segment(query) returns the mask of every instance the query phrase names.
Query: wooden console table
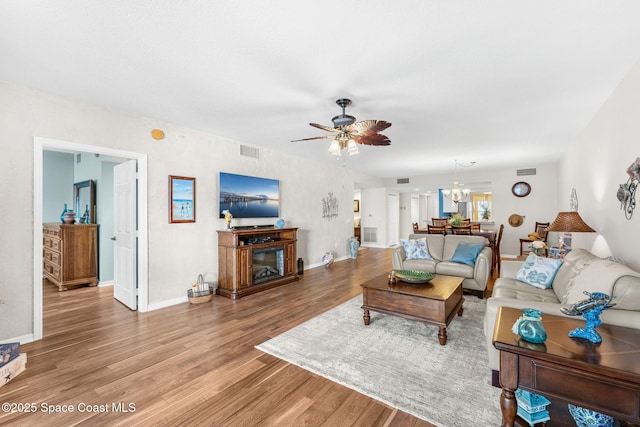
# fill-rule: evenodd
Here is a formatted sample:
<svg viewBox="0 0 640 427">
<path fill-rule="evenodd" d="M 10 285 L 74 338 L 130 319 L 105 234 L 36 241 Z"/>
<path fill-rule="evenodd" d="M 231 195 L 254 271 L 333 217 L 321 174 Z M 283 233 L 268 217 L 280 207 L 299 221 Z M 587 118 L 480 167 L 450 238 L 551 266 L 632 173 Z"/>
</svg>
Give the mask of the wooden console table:
<svg viewBox="0 0 640 427">
<path fill-rule="evenodd" d="M 584 327 L 585 322 L 582 317 L 571 318 L 547 314 L 543 314 L 543 322 L 548 338 L 544 344 L 534 344 L 524 341 L 510 329 L 523 312 L 518 309 L 500 307 L 493 336 L 493 344 L 500 352 L 500 382 L 502 389 L 500 401 L 503 418 L 502 426 L 513 426 L 516 418 L 517 402 L 514 393 L 519 388 L 543 395 L 552 401 L 556 399 L 603 413 L 633 425 L 640 424 L 640 330 L 603 324 L 597 328 L 603 339 L 601 343 L 595 344 L 583 339 L 568 337 L 569 331 L 577 327 Z M 557 425 L 552 412 L 549 425 Z"/>
<path fill-rule="evenodd" d="M 269 227 L 261 228 L 223 230 L 218 231 L 218 244 L 219 286 L 216 293 L 234 299 L 298 280 L 296 263 L 297 249 L 297 228 L 279 228 Z"/>
</svg>

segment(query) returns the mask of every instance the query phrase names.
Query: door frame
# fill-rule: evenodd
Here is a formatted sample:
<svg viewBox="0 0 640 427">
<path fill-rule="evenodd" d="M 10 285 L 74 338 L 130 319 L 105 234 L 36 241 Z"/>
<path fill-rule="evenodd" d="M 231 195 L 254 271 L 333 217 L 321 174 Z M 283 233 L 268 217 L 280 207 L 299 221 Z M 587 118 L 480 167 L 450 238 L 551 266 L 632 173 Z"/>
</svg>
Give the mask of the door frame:
<svg viewBox="0 0 640 427">
<path fill-rule="evenodd" d="M 42 339 L 43 334 L 42 269 L 42 237 L 43 169 L 43 152 L 47 150 L 67 152 L 85 152 L 132 159 L 137 161 L 138 170 L 137 217 L 138 226 L 137 239 L 137 267 L 138 295 L 138 311 L 143 312 L 148 311 L 148 210 L 147 202 L 148 182 L 148 160 L 146 154 L 131 152 L 105 147 L 82 144 L 60 140 L 38 137 L 34 137 L 33 225 L 33 245 L 34 249 L 33 282 L 34 286 L 33 293 L 33 340 Z"/>
</svg>

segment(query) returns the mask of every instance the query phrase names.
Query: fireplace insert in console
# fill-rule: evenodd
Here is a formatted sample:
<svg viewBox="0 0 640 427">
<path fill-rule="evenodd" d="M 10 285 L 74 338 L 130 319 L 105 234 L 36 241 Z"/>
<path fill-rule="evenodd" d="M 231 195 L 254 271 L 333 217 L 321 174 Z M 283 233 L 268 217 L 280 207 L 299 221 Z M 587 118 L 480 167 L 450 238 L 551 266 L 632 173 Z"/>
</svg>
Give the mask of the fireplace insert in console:
<svg viewBox="0 0 640 427">
<path fill-rule="evenodd" d="M 277 247 L 273 247 L 255 250 L 252 251 L 252 265 L 253 285 L 284 277 L 284 246 L 279 246 Z"/>
<path fill-rule="evenodd" d="M 297 228 L 286 228 L 278 229 L 270 228 L 255 228 L 244 230 L 218 230 L 218 249 L 219 285 L 217 291 L 220 295 L 234 299 L 299 280 L 295 266 L 297 255 Z"/>
</svg>

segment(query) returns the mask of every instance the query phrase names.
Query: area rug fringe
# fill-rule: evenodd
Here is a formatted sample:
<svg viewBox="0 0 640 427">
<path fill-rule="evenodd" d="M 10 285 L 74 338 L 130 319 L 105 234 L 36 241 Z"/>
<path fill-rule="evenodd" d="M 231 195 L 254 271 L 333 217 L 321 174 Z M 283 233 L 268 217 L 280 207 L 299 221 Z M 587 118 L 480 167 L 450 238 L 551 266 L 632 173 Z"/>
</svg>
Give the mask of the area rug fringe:
<svg viewBox="0 0 640 427">
<path fill-rule="evenodd" d="M 449 338 L 445 346 L 440 346 L 437 337 L 438 327 L 371 311 L 371 325 L 365 326 L 362 320 L 362 297 L 358 296 L 282 334 L 255 347 L 260 350 L 438 426 L 455 427 L 501 425 L 499 402 L 500 390 L 491 386 L 482 322 L 485 309 L 485 301 L 472 297 L 465 299 L 463 316 L 455 318 L 447 329 Z"/>
</svg>

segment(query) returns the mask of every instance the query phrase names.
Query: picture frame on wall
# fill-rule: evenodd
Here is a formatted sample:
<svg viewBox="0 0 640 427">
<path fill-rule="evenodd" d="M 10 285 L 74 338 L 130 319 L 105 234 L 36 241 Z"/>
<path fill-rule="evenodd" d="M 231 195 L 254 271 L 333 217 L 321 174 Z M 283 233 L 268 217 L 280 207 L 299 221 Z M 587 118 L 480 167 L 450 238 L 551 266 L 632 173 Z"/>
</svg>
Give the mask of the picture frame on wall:
<svg viewBox="0 0 640 427">
<path fill-rule="evenodd" d="M 360 201 L 356 199 L 354 199 L 354 212 L 359 212 L 360 210 Z"/>
<path fill-rule="evenodd" d="M 196 223 L 196 178 L 169 175 L 169 223 Z"/>
</svg>

